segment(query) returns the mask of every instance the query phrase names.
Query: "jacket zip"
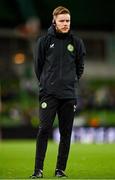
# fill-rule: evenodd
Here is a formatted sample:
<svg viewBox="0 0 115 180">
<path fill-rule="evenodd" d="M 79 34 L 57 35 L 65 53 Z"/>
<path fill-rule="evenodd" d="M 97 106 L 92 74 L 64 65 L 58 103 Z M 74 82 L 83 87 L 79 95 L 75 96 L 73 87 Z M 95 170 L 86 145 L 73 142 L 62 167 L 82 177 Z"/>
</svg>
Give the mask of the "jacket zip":
<svg viewBox="0 0 115 180">
<path fill-rule="evenodd" d="M 62 64 L 63 50 L 63 42 L 64 41 L 60 40 L 60 55 L 59 68 L 59 76 L 61 80 L 62 78 Z"/>
</svg>

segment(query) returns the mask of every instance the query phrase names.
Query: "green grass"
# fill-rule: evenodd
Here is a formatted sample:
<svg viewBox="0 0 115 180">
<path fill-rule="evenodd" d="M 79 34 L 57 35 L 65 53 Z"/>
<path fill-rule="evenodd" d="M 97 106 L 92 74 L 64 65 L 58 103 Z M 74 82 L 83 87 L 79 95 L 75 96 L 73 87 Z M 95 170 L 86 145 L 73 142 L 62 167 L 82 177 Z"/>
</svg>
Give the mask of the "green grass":
<svg viewBox="0 0 115 180">
<path fill-rule="evenodd" d="M 66 173 L 68 176 L 67 180 L 72 179 L 115 179 L 115 144 L 77 144 L 77 143 L 71 145 L 71 149 L 66 170 Z M 0 144 L 0 179 L 28 179 L 28 178 L 33 172 L 34 163 L 35 145 L 35 141 L 26 141 L 28 140 L 23 141 L 19 140 L 21 141 L 1 141 Z M 45 161 L 44 166 L 44 179 L 56 179 L 54 176 L 54 172 L 57 152 L 58 146 L 59 145 L 53 142 L 49 142 Z"/>
</svg>

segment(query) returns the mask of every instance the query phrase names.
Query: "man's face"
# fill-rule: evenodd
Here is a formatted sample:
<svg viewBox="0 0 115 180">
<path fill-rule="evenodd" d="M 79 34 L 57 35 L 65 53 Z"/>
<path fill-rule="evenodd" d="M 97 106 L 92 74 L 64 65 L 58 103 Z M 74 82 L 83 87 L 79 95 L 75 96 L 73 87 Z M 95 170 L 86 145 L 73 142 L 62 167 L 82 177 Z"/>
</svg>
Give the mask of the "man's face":
<svg viewBox="0 0 115 180">
<path fill-rule="evenodd" d="M 70 29 L 70 15 L 68 14 L 60 14 L 58 15 L 54 18 L 55 20 L 56 25 L 55 23 L 55 25 L 57 33 L 58 32 L 63 33 L 67 33 Z"/>
</svg>

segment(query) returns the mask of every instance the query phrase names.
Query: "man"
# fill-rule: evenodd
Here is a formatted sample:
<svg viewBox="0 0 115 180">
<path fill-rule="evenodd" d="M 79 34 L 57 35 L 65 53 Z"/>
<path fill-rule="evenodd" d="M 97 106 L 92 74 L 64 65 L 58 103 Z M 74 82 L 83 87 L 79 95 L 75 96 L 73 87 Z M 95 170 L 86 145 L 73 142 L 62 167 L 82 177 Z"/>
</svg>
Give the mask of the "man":
<svg viewBox="0 0 115 180">
<path fill-rule="evenodd" d="M 47 148 L 48 136 L 51 130 L 56 114 L 57 113 L 59 121 L 59 125 L 60 139 L 57 161 L 55 172 L 55 177 L 66 177 L 64 171 L 66 167 L 70 146 L 71 135 L 74 116 L 75 112 L 76 102 L 76 83 L 80 78 L 83 72 L 84 67 L 84 63 L 83 61 L 85 53 L 84 46 L 82 40 L 76 37 L 70 33 L 70 13 L 68 9 L 64 7 L 60 6 L 53 10 L 53 19 L 52 24 L 48 31 L 47 35 L 40 38 L 37 43 L 35 53 L 35 70 L 39 83 L 39 99 L 40 103 L 39 114 L 40 122 L 38 134 L 37 138 L 36 149 L 35 168 L 34 173 L 31 178 L 43 178 L 43 166 L 46 150 Z"/>
</svg>

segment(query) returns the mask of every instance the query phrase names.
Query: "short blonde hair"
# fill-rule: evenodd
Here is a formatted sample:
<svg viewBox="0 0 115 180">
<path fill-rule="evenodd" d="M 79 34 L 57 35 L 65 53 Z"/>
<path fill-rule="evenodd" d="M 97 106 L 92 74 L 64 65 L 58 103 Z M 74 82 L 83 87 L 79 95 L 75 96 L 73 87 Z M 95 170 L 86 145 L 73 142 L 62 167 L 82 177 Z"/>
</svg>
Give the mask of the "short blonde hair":
<svg viewBox="0 0 115 180">
<path fill-rule="evenodd" d="M 53 10 L 53 17 L 54 17 L 60 14 L 69 14 L 70 16 L 70 12 L 66 7 L 60 6 L 59 6 Z"/>
</svg>

